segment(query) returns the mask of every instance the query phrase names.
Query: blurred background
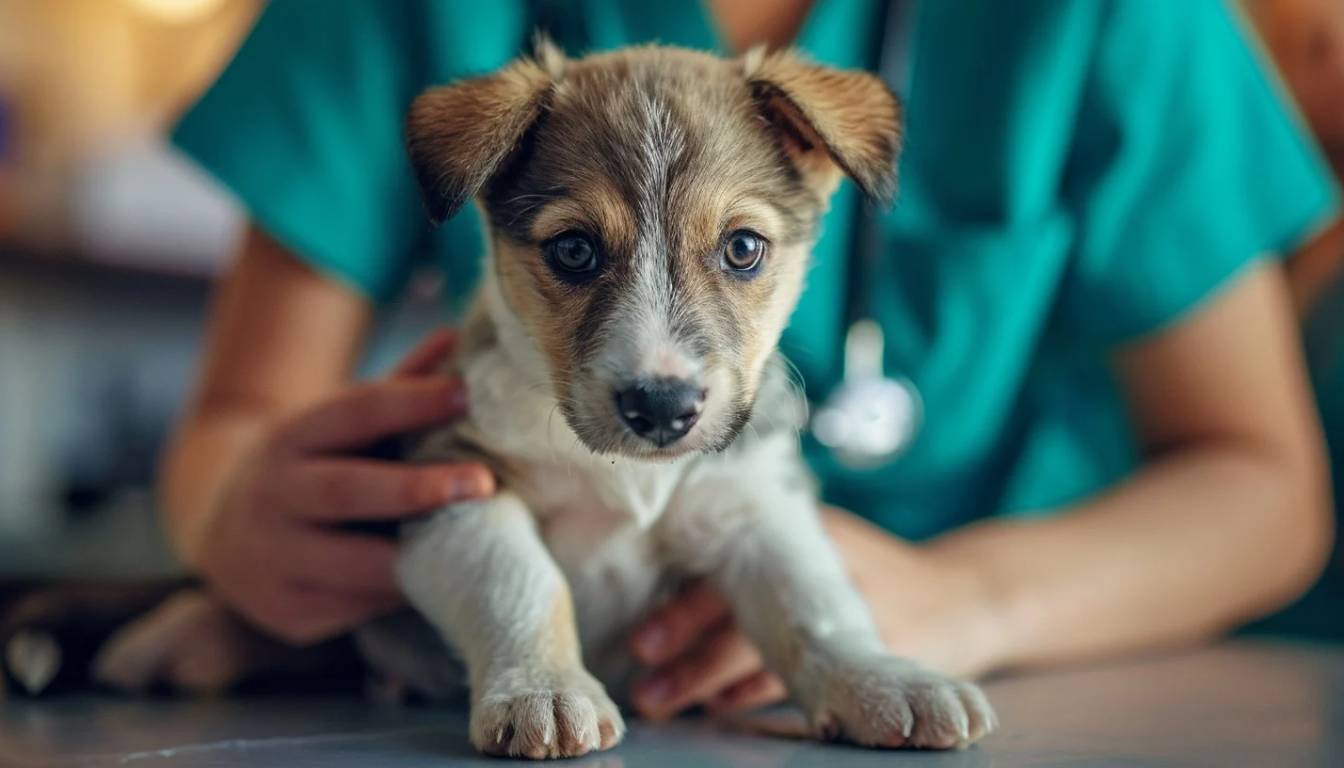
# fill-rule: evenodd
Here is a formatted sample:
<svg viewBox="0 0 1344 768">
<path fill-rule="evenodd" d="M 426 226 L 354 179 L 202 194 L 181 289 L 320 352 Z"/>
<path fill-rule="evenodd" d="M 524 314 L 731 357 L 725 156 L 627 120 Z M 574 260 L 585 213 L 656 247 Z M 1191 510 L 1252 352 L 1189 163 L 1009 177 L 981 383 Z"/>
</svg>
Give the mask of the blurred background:
<svg viewBox="0 0 1344 768">
<path fill-rule="evenodd" d="M 242 232 L 243 217 L 233 201 L 171 148 L 164 137 L 175 118 L 225 65 L 260 10 L 260 0 L 0 0 L 0 576 L 156 576 L 174 570 L 154 521 L 151 488 L 157 453 L 190 385 L 212 279 L 227 262 Z M 387 342 L 375 346 L 371 368 L 434 320 L 431 277 L 385 321 Z"/>
<path fill-rule="evenodd" d="M 242 216 L 235 203 L 170 148 L 163 136 L 174 119 L 227 61 L 260 9 L 260 0 L 0 0 L 0 577 L 75 574 L 158 575 L 174 570 L 155 524 L 151 490 L 155 461 L 169 426 L 187 393 L 212 279 L 228 260 L 242 231 Z M 1344 0 L 1245 0 L 1246 9 L 1337 170 L 1344 166 Z M 384 322 L 383 341 L 367 365 L 376 367 L 434 320 L 433 277 L 428 275 Z M 1341 291 L 1334 274 L 1344 252 L 1344 237 L 1334 232 L 1295 266 L 1301 299 L 1325 306 Z M 1323 359 L 1344 360 L 1344 354 L 1323 330 L 1312 343 Z"/>
</svg>

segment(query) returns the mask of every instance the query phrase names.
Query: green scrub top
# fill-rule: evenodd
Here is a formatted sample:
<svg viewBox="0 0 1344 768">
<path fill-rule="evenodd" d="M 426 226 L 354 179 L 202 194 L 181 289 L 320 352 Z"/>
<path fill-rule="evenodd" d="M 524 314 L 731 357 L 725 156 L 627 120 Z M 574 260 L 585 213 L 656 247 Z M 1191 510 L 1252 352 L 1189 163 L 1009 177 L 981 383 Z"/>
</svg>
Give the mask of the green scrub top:
<svg viewBox="0 0 1344 768">
<path fill-rule="evenodd" d="M 925 422 L 904 454 L 884 467 L 848 470 L 810 441 L 806 448 L 829 501 L 857 511 L 901 536 L 919 540 L 984 516 L 1045 514 L 1121 479 L 1136 466 L 1136 443 L 1105 359 L 1115 346 L 1152 333 L 1200 305 L 1260 255 L 1286 252 L 1327 223 L 1337 203 L 1326 167 L 1237 22 L 1218 0 L 1056 2 L 1048 0 L 924 0 L 914 13 L 906 107 L 908 122 L 898 203 L 880 215 L 881 255 L 865 283 L 871 310 L 885 330 L 887 370 L 908 377 L 923 397 Z M 380 303 L 396 295 L 415 265 L 433 260 L 444 268 L 455 300 L 470 292 L 482 250 L 476 213 L 469 210 L 435 231 L 427 226 L 400 139 L 403 115 L 414 95 L 427 86 L 496 69 L 520 53 L 541 22 L 571 55 L 647 41 L 723 50 L 701 3 L 586 0 L 580 2 L 285 0 L 271 3 L 230 66 L 175 130 L 175 143 L 234 191 L 258 224 L 311 265 Z M 857 195 L 845 185 L 824 224 L 806 290 L 782 344 L 816 400 L 839 381 Z M 885 5 L 877 0 L 817 0 L 796 43 L 819 62 L 841 67 L 874 67 Z"/>
</svg>

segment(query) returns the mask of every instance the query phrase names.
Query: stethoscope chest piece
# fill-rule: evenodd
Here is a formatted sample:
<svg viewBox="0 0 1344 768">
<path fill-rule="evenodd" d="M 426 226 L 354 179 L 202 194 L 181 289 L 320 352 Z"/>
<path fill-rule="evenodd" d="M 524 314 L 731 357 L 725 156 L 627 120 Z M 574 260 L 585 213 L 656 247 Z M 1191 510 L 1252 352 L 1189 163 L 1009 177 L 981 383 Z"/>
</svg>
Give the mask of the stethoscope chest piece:
<svg viewBox="0 0 1344 768">
<path fill-rule="evenodd" d="M 815 411 L 811 423 L 812 434 L 843 464 L 858 469 L 878 467 L 892 460 L 910 446 L 923 422 L 923 401 L 911 379 L 884 374 L 884 339 L 882 329 L 872 317 L 874 308 L 870 296 L 885 247 L 881 227 L 873 210 L 860 206 L 855 228 L 860 249 L 850 264 L 846 302 L 849 327 L 845 340 L 843 380 Z M 911 35 L 914 24 L 914 2 L 891 0 L 887 3 L 885 23 L 881 27 L 879 74 L 896 93 L 908 94 L 911 68 Z"/>
<path fill-rule="evenodd" d="M 831 450 L 838 460 L 848 466 L 859 469 L 876 467 L 891 461 L 908 447 L 918 432 L 923 419 L 923 405 L 918 392 L 908 378 L 883 375 L 883 334 L 876 322 L 865 319 L 854 323 L 848 331 L 845 344 L 845 370 L 843 379 L 812 417 L 811 430 L 816 439 Z"/>
</svg>

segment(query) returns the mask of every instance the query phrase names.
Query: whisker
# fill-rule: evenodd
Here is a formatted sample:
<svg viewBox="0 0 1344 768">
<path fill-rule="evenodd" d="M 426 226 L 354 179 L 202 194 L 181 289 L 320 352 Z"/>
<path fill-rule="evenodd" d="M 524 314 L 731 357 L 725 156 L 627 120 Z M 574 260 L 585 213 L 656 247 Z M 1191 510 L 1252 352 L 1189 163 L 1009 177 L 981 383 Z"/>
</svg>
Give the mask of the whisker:
<svg viewBox="0 0 1344 768">
<path fill-rule="evenodd" d="M 547 445 L 551 453 L 552 460 L 559 463 L 559 453 L 554 442 L 554 434 L 552 430 L 552 425 L 554 416 L 560 409 L 560 403 L 557 401 L 548 412 L 546 432 L 547 434 Z"/>
</svg>

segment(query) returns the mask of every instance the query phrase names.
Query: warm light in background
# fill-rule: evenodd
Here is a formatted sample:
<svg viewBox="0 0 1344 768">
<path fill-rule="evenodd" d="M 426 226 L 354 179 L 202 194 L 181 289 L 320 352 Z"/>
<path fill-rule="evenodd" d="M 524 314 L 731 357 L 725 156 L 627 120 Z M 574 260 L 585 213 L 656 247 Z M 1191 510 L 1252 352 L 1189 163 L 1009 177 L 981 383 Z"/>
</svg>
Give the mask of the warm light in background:
<svg viewBox="0 0 1344 768">
<path fill-rule="evenodd" d="M 5 164 L 10 195 L 0 194 L 0 241 L 16 238 L 41 251 L 78 251 L 74 219 L 90 178 L 128 146 L 134 151 L 159 133 L 204 88 L 229 57 L 261 6 L 259 0 L 33 0 L 26 2 L 0 2 L 0 101 L 7 115 Z"/>
<path fill-rule="evenodd" d="M 197 20 L 208 15 L 220 5 L 223 0 L 129 0 L 130 4 L 139 11 L 168 23 L 184 23 Z"/>
</svg>

